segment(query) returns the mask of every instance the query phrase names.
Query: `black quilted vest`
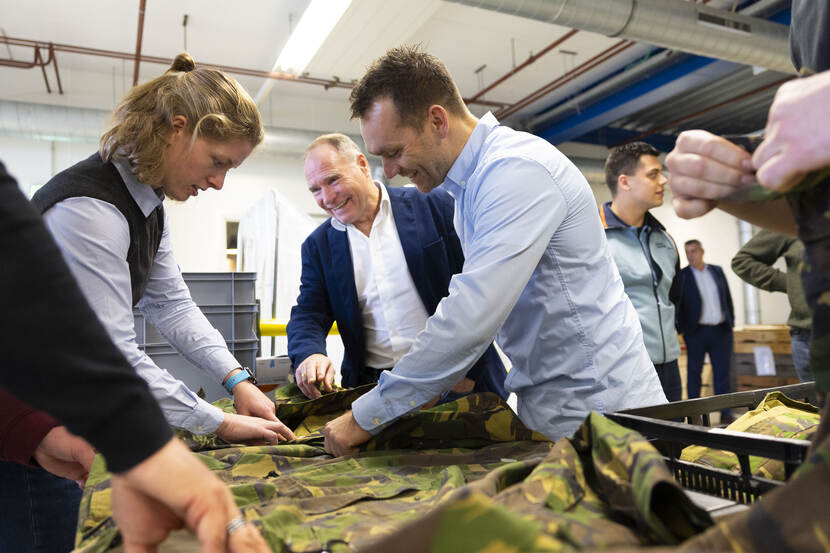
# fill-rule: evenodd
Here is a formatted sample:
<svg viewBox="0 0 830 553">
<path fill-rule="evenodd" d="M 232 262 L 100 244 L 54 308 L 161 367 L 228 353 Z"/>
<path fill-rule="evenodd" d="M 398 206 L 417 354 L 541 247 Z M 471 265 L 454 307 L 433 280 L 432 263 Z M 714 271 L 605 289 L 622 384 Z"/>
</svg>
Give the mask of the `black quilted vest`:
<svg viewBox="0 0 830 553">
<path fill-rule="evenodd" d="M 146 219 L 140 208 L 131 195 L 115 166 L 110 162 L 104 163 L 97 152 L 85 160 L 57 174 L 33 195 L 32 202 L 41 214 L 63 200 L 74 197 L 90 197 L 110 203 L 122 213 L 128 223 L 130 236 L 130 244 L 126 259 L 130 271 L 133 305 L 137 304 L 145 291 L 152 265 L 160 243 L 164 222 L 163 206 L 159 204 Z"/>
</svg>

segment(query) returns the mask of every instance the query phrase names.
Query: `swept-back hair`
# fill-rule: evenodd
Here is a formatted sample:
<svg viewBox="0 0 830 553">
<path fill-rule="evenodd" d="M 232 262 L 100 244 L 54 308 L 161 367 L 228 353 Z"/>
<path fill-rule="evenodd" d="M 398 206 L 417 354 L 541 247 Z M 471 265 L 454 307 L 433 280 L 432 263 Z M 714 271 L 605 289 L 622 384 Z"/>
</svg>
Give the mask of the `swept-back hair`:
<svg viewBox="0 0 830 553">
<path fill-rule="evenodd" d="M 132 88 L 114 109 L 112 116 L 112 125 L 99 140 L 99 152 L 105 161 L 124 156 L 131 162 L 133 172 L 140 182 L 152 185 L 160 184 L 164 170 L 167 139 L 173 128 L 173 117 L 184 116 L 187 121 L 187 130 L 193 142 L 199 137 L 220 141 L 246 139 L 254 146 L 260 143 L 264 136 L 260 115 L 255 103 L 237 81 L 218 70 L 197 67 L 189 54 L 183 53 L 177 56 L 168 70 L 161 76 Z"/>
<path fill-rule="evenodd" d="M 373 62 L 359 82 L 352 90 L 350 97 L 352 118 L 362 118 L 376 100 L 387 97 L 392 100 L 397 110 L 401 124 L 420 130 L 425 122 L 428 108 L 433 105 L 438 104 L 454 115 L 462 116 L 467 112 L 458 89 L 445 65 L 437 58 L 423 51 L 417 46 L 402 46 L 388 50 L 385 55 Z"/>
</svg>

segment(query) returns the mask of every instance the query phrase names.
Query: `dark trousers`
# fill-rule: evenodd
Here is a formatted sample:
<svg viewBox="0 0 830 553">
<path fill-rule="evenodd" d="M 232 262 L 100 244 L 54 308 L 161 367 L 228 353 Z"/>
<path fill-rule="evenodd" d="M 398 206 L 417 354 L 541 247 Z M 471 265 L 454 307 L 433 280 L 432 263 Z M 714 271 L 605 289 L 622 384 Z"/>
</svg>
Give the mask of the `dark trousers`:
<svg viewBox="0 0 830 553">
<path fill-rule="evenodd" d="M 730 393 L 730 370 L 733 347 L 733 335 L 732 330 L 727 324 L 723 323 L 719 325 L 701 325 L 692 333 L 685 333 L 684 337 L 687 350 L 687 390 L 689 399 L 700 397 L 701 375 L 705 354 L 709 354 L 712 367 L 715 394 Z"/>
<path fill-rule="evenodd" d="M 654 366 L 664 392 L 669 402 L 681 401 L 682 397 L 682 384 L 679 370 L 678 361 L 674 360 L 666 363 L 658 364 L 655 363 Z"/>
<path fill-rule="evenodd" d="M 0 462 L 0 553 L 67 553 L 73 549 L 80 501 L 82 493 L 77 484 L 73 481 L 58 477 L 40 468 L 30 467 L 14 462 Z"/>
</svg>

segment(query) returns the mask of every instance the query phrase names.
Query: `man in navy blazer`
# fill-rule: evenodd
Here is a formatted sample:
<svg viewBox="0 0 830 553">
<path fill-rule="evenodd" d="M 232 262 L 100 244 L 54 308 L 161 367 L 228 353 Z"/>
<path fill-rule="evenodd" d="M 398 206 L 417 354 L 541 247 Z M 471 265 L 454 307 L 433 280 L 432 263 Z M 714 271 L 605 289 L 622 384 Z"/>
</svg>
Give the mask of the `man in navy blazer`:
<svg viewBox="0 0 830 553">
<path fill-rule="evenodd" d="M 688 399 L 700 397 L 701 374 L 705 353 L 709 354 L 713 372 L 714 394 L 721 394 L 730 392 L 730 369 L 733 346 L 734 309 L 732 299 L 722 267 L 703 263 L 704 250 L 699 240 L 689 240 L 684 245 L 689 265 L 681 270 L 682 286 L 682 295 L 677 316 L 677 329 L 684 336 L 687 352 L 687 385 Z"/>
<path fill-rule="evenodd" d="M 459 240 L 453 226 L 453 199 L 441 189 L 425 195 L 412 188 L 387 188 L 372 180 L 368 162 L 355 143 L 345 135 L 329 134 L 316 138 L 306 150 L 305 175 L 315 200 L 331 217 L 311 233 L 302 246 L 302 272 L 300 293 L 287 327 L 288 353 L 295 370 L 295 381 L 308 397 L 319 397 L 318 382 L 331 389 L 335 369 L 326 354 L 325 339 L 335 320 L 345 349 L 341 370 L 342 384 L 347 387 L 376 382 L 382 370 L 391 368 L 407 350 L 447 292 L 451 275 L 461 272 L 464 260 Z M 506 399 L 504 387 L 505 369 L 492 344 L 452 392 L 491 391 Z"/>
</svg>

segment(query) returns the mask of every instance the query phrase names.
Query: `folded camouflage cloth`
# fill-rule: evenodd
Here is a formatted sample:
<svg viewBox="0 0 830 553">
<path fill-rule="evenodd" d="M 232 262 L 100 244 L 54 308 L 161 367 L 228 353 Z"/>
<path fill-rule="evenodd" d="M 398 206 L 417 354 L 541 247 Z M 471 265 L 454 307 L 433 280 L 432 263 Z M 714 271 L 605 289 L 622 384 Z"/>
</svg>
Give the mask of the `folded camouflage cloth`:
<svg viewBox="0 0 830 553">
<path fill-rule="evenodd" d="M 388 539 L 385 551 L 402 550 L 408 532 L 438 517 L 443 520 L 435 551 L 464 551 L 496 536 L 517 550 L 566 551 L 599 546 L 677 543 L 712 524 L 706 513 L 693 506 L 673 480 L 658 453 L 641 436 L 597 415 L 591 415 L 574 437 L 554 444 L 524 426 L 506 404 L 495 394 L 472 394 L 459 400 L 408 415 L 385 429 L 352 457 L 331 458 L 323 449 L 322 425 L 348 408 L 369 386 L 347 390 L 340 389 L 310 401 L 292 385 L 276 392 L 277 416 L 300 434 L 297 440 L 274 446 L 244 446 L 225 444 L 214 437 L 180 434 L 205 464 L 230 486 L 245 516 L 259 527 L 274 552 L 363 551 Z M 91 472 L 80 509 L 77 551 L 92 552 L 119 550 L 119 536 L 111 518 L 109 476 L 100 457 Z M 196 539 L 180 533 L 175 536 L 176 551 L 199 551 Z M 229 399 L 216 404 L 230 410 Z"/>
<path fill-rule="evenodd" d="M 780 392 L 770 392 L 756 409 L 747 412 L 728 426 L 728 430 L 747 432 L 783 438 L 810 440 L 818 427 L 820 418 L 819 409 L 811 404 L 793 400 Z M 689 446 L 683 450 L 680 459 L 686 461 L 740 473 L 741 470 L 737 456 L 732 452 L 699 446 Z M 783 481 L 785 480 L 785 470 L 783 462 L 772 459 L 750 456 L 750 467 L 753 475 Z"/>
</svg>

